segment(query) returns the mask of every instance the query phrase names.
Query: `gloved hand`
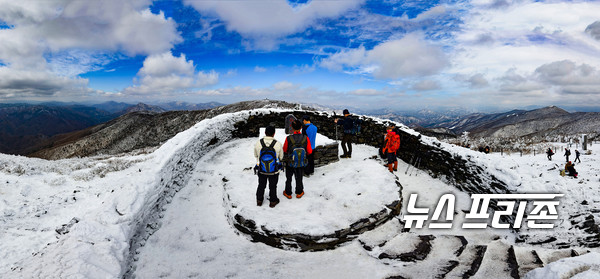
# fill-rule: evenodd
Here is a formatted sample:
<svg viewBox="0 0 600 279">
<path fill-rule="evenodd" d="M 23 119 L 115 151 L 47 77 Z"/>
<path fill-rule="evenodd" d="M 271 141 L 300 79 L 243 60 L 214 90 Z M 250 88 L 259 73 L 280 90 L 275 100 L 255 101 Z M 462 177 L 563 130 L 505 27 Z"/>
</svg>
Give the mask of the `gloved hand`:
<svg viewBox="0 0 600 279">
<path fill-rule="evenodd" d="M 256 174 L 257 176 L 259 169 L 258 165 L 254 165 L 256 166 L 253 168 L 255 176 Z"/>
</svg>

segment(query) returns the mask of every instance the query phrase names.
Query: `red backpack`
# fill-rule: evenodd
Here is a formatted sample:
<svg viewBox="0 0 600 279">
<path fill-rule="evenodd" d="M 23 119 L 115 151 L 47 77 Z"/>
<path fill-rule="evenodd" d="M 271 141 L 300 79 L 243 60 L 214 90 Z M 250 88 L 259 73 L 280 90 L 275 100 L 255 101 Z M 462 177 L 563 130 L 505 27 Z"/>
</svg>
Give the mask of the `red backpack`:
<svg viewBox="0 0 600 279">
<path fill-rule="evenodd" d="M 400 136 L 397 134 L 393 132 L 392 132 L 388 134 L 389 136 L 389 138 L 386 147 L 387 152 L 393 153 L 397 151 L 399 149 L 400 145 Z"/>
</svg>

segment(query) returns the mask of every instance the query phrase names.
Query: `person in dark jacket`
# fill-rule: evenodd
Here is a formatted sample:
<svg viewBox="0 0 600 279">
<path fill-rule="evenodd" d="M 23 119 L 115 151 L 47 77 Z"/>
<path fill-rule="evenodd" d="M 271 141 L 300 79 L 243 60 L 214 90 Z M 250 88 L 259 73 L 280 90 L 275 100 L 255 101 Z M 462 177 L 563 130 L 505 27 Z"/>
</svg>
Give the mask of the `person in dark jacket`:
<svg viewBox="0 0 600 279">
<path fill-rule="evenodd" d="M 349 112 L 347 108 L 343 110 L 344 118 L 342 119 L 335 119 L 335 124 L 343 126 L 343 135 L 341 145 L 342 145 L 343 153 L 344 154 L 339 157 L 344 158 L 351 158 L 352 152 L 352 145 L 353 137 L 352 130 L 354 125 L 354 121 Z"/>
<path fill-rule="evenodd" d="M 565 148 L 565 152 L 564 156 L 566 157 L 566 162 L 569 162 L 569 157 L 571 154 L 570 150 L 567 148 Z"/>
<path fill-rule="evenodd" d="M 303 124 L 297 120 L 292 123 L 293 134 L 288 136 L 285 141 L 283 148 L 283 150 L 286 155 L 288 162 L 285 168 L 286 176 L 286 183 L 283 195 L 290 200 L 292 197 L 292 177 L 295 176 L 296 188 L 295 187 L 296 198 L 300 198 L 304 195 L 303 174 L 305 166 L 299 167 L 292 167 L 290 164 L 292 156 L 292 151 L 296 148 L 300 147 L 305 149 L 307 155 L 312 154 L 312 146 L 309 138 L 301 133 L 302 125 Z"/>
<path fill-rule="evenodd" d="M 302 134 L 307 135 L 308 138 L 311 144 L 311 147 L 313 151 L 316 147 L 316 143 L 317 127 L 311 123 L 310 118 L 310 117 L 306 115 L 304 116 L 303 117 L 303 124 Z M 314 153 L 312 153 L 307 156 L 308 162 L 308 164 L 305 168 L 304 173 L 307 177 L 308 176 L 312 175 L 314 172 Z"/>
<path fill-rule="evenodd" d="M 569 161 L 565 166 L 565 170 L 569 176 L 574 176 L 572 177 L 577 178 L 578 173 L 577 172 L 574 167 L 576 165 Z"/>
<path fill-rule="evenodd" d="M 574 161 L 572 162 L 578 162 L 578 160 L 580 164 L 581 163 L 580 156 L 580 152 L 577 150 L 575 150 L 575 153 L 576 157 Z"/>
<path fill-rule="evenodd" d="M 547 157 L 549 160 L 552 160 L 552 155 L 554 155 L 554 152 L 550 149 L 552 148 L 548 148 L 547 153 L 546 151 Z"/>
</svg>

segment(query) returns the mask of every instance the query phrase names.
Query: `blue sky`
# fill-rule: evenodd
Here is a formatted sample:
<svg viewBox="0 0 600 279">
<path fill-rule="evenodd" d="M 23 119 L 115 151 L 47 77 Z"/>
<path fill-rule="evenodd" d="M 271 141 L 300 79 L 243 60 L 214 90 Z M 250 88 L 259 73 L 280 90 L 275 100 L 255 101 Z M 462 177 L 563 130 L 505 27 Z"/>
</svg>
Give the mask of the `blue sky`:
<svg viewBox="0 0 600 279">
<path fill-rule="evenodd" d="M 264 0 L 230 1 L 202 0 L 121 0 L 87 1 L 72 0 L 22 1 L 0 0 L 0 101 L 65 101 L 88 102 L 118 101 L 156 103 L 166 101 L 183 101 L 195 103 L 214 101 L 229 103 L 243 100 L 268 98 L 297 102 L 368 108 L 414 109 L 439 107 L 490 108 L 512 108 L 553 105 L 591 110 L 600 109 L 600 6 L 599 1 L 572 1 L 476 0 L 472 1 Z"/>
</svg>

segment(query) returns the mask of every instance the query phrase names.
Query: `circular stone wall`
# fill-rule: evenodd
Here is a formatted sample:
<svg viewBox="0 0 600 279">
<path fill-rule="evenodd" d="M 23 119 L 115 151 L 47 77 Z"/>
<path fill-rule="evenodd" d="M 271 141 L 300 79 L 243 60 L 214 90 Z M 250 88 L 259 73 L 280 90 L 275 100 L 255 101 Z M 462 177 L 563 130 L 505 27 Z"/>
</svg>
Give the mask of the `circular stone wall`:
<svg viewBox="0 0 600 279">
<path fill-rule="evenodd" d="M 352 239 L 361 233 L 374 228 L 399 214 L 400 210 L 401 188 L 394 175 L 390 174 L 379 159 L 372 158 L 378 151 L 373 147 L 362 145 L 353 145 L 353 158 L 346 159 L 315 169 L 314 176 L 303 178 L 305 195 L 299 200 L 293 194 L 291 201 L 282 195 L 285 185 L 285 173 L 280 173 L 277 193 L 280 203 L 274 208 L 269 208 L 268 191 L 267 186 L 263 205 L 259 207 L 256 203 L 256 192 L 258 181 L 251 168 L 256 161 L 252 151 L 258 138 L 236 140 L 220 146 L 212 168 L 231 170 L 221 179 L 224 189 L 224 203 L 233 226 L 243 233 L 250 235 L 253 240 L 262 242 L 272 246 L 281 248 L 314 251 L 334 248 L 339 244 Z M 291 184 L 295 187 L 295 181 Z"/>
</svg>

